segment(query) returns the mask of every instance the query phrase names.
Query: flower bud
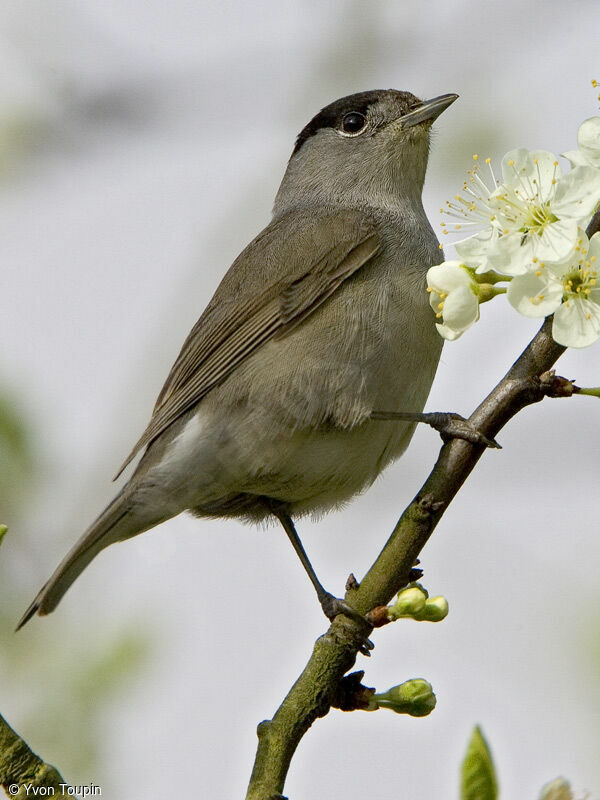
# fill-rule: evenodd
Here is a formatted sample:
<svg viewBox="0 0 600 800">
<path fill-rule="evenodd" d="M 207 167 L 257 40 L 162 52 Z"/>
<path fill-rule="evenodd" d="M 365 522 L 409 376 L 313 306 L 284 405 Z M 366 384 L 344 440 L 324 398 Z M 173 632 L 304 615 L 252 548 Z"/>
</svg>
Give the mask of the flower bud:
<svg viewBox="0 0 600 800">
<path fill-rule="evenodd" d="M 546 784 L 542 789 L 539 800 L 573 800 L 573 796 L 570 785 L 564 778 L 560 777 Z"/>
<path fill-rule="evenodd" d="M 418 717 L 428 716 L 436 705 L 436 697 L 430 683 L 423 679 L 411 679 L 380 694 L 374 694 L 372 700 L 376 702 L 378 707 L 387 708 L 397 713 Z"/>
<path fill-rule="evenodd" d="M 423 621 L 438 622 L 444 619 L 448 613 L 448 603 L 445 597 L 441 596 L 430 598 L 426 589 L 420 583 L 413 583 L 398 594 L 395 604 L 387 609 L 387 617 L 391 621 L 401 618 L 411 618 L 417 621 Z"/>
<path fill-rule="evenodd" d="M 447 599 L 441 595 L 428 599 L 423 610 L 423 616 L 419 618 L 431 622 L 440 622 L 448 615 L 449 607 Z"/>
<path fill-rule="evenodd" d="M 414 583 L 399 592 L 395 604 L 388 609 L 388 616 L 394 620 L 403 617 L 412 617 L 414 618 L 424 610 L 428 597 L 427 591 L 418 583 Z"/>
</svg>

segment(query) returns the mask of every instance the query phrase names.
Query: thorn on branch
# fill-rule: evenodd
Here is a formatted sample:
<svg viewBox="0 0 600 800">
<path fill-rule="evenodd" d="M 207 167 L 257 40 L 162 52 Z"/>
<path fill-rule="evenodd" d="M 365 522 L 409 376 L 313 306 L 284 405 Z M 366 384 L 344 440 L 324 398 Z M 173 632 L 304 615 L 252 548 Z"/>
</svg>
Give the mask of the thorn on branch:
<svg viewBox="0 0 600 800">
<path fill-rule="evenodd" d="M 360 585 L 353 573 L 349 574 L 345 587 L 346 591 L 357 590 Z"/>
</svg>

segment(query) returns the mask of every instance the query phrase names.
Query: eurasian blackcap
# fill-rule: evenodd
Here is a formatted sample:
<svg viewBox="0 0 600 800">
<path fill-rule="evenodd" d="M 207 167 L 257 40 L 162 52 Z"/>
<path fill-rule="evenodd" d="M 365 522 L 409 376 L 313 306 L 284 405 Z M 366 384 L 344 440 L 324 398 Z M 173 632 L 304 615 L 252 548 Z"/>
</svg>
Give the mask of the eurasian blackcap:
<svg viewBox="0 0 600 800">
<path fill-rule="evenodd" d="M 236 259 L 186 340 L 158 398 L 149 424 L 122 468 L 142 449 L 143 455 L 131 478 L 66 556 L 25 613 L 19 627 L 35 614 L 50 614 L 78 575 L 103 548 L 149 529 L 186 510 L 200 517 L 235 517 L 258 521 L 274 515 L 282 522 L 314 584 L 326 614 L 332 617 L 345 606 L 324 590 L 314 574 L 295 531 L 291 517 L 329 510 L 367 488 L 388 463 L 402 455 L 410 440 L 416 423 L 403 421 L 383 423 L 370 417 L 374 411 L 422 411 L 429 392 L 442 347 L 425 290 L 425 271 L 443 259 L 438 242 L 423 209 L 421 197 L 428 157 L 431 124 L 458 96 L 452 93 L 424 102 L 407 91 L 367 91 L 339 99 L 319 112 L 299 134 L 274 204 L 272 221 Z"/>
</svg>

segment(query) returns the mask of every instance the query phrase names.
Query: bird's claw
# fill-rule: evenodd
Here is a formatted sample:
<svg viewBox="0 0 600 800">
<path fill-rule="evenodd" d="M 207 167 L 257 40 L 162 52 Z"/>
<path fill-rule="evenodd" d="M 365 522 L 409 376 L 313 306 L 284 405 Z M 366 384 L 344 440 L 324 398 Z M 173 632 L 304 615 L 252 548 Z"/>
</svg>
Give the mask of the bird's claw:
<svg viewBox="0 0 600 800">
<path fill-rule="evenodd" d="M 339 615 L 343 615 L 363 626 L 368 626 L 371 631 L 372 625 L 365 616 L 352 607 L 342 599 L 337 597 L 326 591 L 319 599 L 323 611 L 326 617 L 332 622 Z M 366 636 L 359 648 L 359 652 L 366 656 L 370 656 L 370 651 L 374 649 L 374 643 Z"/>
<path fill-rule="evenodd" d="M 439 432 L 444 441 L 448 441 L 455 438 L 460 438 L 475 444 L 483 445 L 489 448 L 501 449 L 501 445 L 495 440 L 486 436 L 480 431 L 468 420 L 456 413 L 450 412 L 436 412 L 429 415 L 428 424 Z"/>
</svg>

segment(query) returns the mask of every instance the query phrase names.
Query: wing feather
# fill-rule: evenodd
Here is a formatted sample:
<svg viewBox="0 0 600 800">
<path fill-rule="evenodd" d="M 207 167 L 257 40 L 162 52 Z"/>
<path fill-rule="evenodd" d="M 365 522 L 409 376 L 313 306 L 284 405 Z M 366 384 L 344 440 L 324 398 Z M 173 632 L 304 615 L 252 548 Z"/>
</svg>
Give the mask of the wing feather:
<svg viewBox="0 0 600 800">
<path fill-rule="evenodd" d="M 209 305 L 190 333 L 158 397 L 150 423 L 117 474 L 117 478 L 141 448 L 148 445 L 179 417 L 198 402 L 213 388 L 227 378 L 238 365 L 268 340 L 286 335 L 309 315 L 379 250 L 380 239 L 375 226 L 365 215 L 355 211 L 333 212 L 325 210 L 320 219 L 313 210 L 306 233 L 297 217 L 307 212 L 295 212 L 267 227 L 234 263 Z M 241 262 L 252 277 L 246 282 L 238 267 Z M 261 271 L 273 273 L 265 275 L 261 284 Z M 284 247 L 280 244 L 287 232 Z M 280 254 L 273 247 L 279 244 Z"/>
</svg>

